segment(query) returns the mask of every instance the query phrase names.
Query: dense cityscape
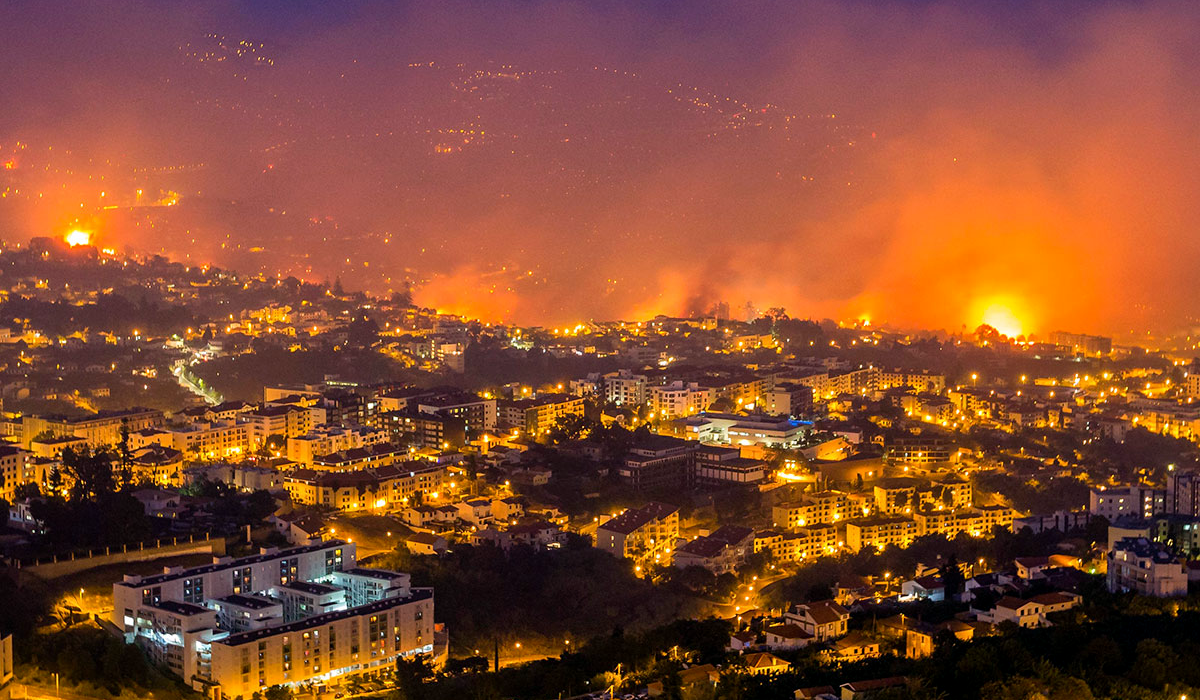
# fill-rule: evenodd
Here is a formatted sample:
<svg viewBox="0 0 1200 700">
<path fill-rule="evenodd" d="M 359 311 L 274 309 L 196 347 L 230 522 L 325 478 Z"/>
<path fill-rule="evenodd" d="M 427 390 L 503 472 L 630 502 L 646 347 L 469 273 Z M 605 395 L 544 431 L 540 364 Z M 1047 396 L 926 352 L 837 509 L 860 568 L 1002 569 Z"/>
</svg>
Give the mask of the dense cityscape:
<svg viewBox="0 0 1200 700">
<path fill-rule="evenodd" d="M 1199 12 L 1185 3 L 1099 2 L 1059 9 L 1018 1 L 1034 20 L 971 2 L 718 4 L 324 3 L 115 1 L 109 5 L 31 3 L 1 10 L 0 81 L 10 96 L 0 122 L 0 700 L 954 700 L 1184 700 L 1200 696 L 1200 314 L 1195 305 L 1193 152 Z"/>
</svg>

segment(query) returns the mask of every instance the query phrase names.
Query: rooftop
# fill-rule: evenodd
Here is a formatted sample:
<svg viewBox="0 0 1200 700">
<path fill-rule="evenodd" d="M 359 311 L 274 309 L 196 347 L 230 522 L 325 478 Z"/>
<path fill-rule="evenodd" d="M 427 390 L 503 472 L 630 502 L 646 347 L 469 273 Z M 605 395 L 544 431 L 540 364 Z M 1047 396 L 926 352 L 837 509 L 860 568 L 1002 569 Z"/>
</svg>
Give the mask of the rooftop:
<svg viewBox="0 0 1200 700">
<path fill-rule="evenodd" d="M 288 624 L 232 634 L 222 639 L 215 639 L 212 643 L 230 646 L 239 646 L 282 634 L 289 634 L 319 627 L 338 620 L 381 612 L 409 603 L 433 599 L 433 589 L 414 589 L 409 596 L 385 599 L 353 608 L 316 615 Z"/>
<path fill-rule="evenodd" d="M 157 585 L 165 582 L 269 561 L 290 556 L 340 547 L 354 547 L 341 540 L 335 539 L 292 548 L 285 549 L 270 553 L 255 555 L 215 562 L 211 564 L 177 570 L 173 572 L 138 578 L 116 584 L 131 588 Z"/>
</svg>

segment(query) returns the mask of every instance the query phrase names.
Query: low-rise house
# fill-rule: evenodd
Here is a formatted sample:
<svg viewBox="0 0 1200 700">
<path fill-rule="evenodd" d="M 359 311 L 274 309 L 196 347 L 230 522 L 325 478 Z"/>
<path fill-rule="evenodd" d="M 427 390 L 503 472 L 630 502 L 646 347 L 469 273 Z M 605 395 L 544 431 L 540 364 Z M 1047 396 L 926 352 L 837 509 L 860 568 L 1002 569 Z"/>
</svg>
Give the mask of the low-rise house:
<svg viewBox="0 0 1200 700">
<path fill-rule="evenodd" d="M 840 700 L 866 700 L 879 691 L 890 688 L 905 686 L 909 682 L 905 676 L 856 681 L 840 685 Z"/>
<path fill-rule="evenodd" d="M 813 687 L 798 689 L 794 692 L 793 696 L 795 700 L 838 700 L 840 696 L 838 689 L 832 686 L 818 686 Z"/>
<path fill-rule="evenodd" d="M 1078 594 L 1065 592 L 1053 592 L 1036 596 L 1027 600 L 1009 596 L 1002 597 L 991 611 L 977 612 L 977 619 L 997 625 L 1007 621 L 1026 628 L 1043 627 L 1051 624 L 1046 615 L 1078 606 L 1081 598 Z"/>
<path fill-rule="evenodd" d="M 786 650 L 803 648 L 814 641 L 814 635 L 793 622 L 768 627 L 764 630 L 765 646 L 771 649 Z"/>
<path fill-rule="evenodd" d="M 945 601 L 945 587 L 940 577 L 931 575 L 916 578 L 902 583 L 900 600 L 904 601 L 927 600 L 938 602 Z"/>
<path fill-rule="evenodd" d="M 267 519 L 274 524 L 277 531 L 284 535 L 290 543 L 297 546 L 306 544 L 310 541 L 321 536 L 326 529 L 326 523 L 322 518 L 314 514 L 290 513 L 283 515 L 272 515 Z"/>
<path fill-rule="evenodd" d="M 870 638 L 859 632 L 855 632 L 833 642 L 825 655 L 829 660 L 850 662 L 868 658 L 873 658 L 880 655 L 880 642 Z"/>
<path fill-rule="evenodd" d="M 448 544 L 445 538 L 431 533 L 416 532 L 406 540 L 406 545 L 409 551 L 414 554 L 427 555 L 438 555 L 445 552 Z"/>
<path fill-rule="evenodd" d="M 785 615 L 785 620 L 796 624 L 802 629 L 814 637 L 817 642 L 823 642 L 833 640 L 846 634 L 850 615 L 849 611 L 841 605 L 831 600 L 826 600 L 797 605 Z"/>
<path fill-rule="evenodd" d="M 752 631 L 746 630 L 747 631 L 736 632 L 731 635 L 728 650 L 742 652 L 746 651 L 753 647 L 757 641 L 758 635 Z"/>
<path fill-rule="evenodd" d="M 925 623 L 916 623 L 906 630 L 905 639 L 905 657 L 910 658 L 923 658 L 932 654 L 937 637 L 945 633 L 949 633 L 959 640 L 966 641 L 973 639 L 976 634 L 976 628 L 971 625 L 957 619 L 953 619 L 936 625 L 932 625 Z"/>
<path fill-rule="evenodd" d="M 493 520 L 492 507 L 492 502 L 485 499 L 474 499 L 456 504 L 459 518 L 480 528 Z"/>
<path fill-rule="evenodd" d="M 707 686 L 714 688 L 719 679 L 720 669 L 710 664 L 705 664 L 688 668 L 679 672 L 680 685 L 685 690 Z M 646 693 L 651 697 L 657 697 L 663 694 L 664 690 L 662 681 L 656 681 L 648 684 Z"/>
<path fill-rule="evenodd" d="M 790 663 L 768 652 L 757 652 L 745 655 L 744 661 L 747 672 L 754 675 L 769 675 L 788 671 L 791 665 Z"/>
</svg>

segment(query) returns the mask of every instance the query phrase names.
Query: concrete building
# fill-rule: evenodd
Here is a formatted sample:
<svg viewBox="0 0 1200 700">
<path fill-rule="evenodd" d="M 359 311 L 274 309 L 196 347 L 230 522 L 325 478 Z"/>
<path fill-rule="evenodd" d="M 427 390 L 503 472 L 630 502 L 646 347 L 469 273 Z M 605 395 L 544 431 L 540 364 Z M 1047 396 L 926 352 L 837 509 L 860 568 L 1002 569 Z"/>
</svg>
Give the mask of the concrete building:
<svg viewBox="0 0 1200 700">
<path fill-rule="evenodd" d="M 595 546 L 616 556 L 631 559 L 638 574 L 643 575 L 654 565 L 671 565 L 674 543 L 679 537 L 679 523 L 678 508 L 667 504 L 652 502 L 636 509 L 629 509 L 600 524 L 596 531 Z"/>
<path fill-rule="evenodd" d="M 602 375 L 603 393 L 605 402 L 623 406 L 638 406 L 647 402 L 647 379 L 645 375 L 636 374 L 626 369 Z"/>
<path fill-rule="evenodd" d="M 686 437 L 703 442 L 741 446 L 760 446 L 775 449 L 794 449 L 804 443 L 812 430 L 812 423 L 782 416 L 728 414 L 724 413 L 701 413 L 684 419 L 683 426 Z"/>
<path fill-rule="evenodd" d="M 31 453 L 18 447 L 10 445 L 0 445 L 0 498 L 10 503 L 16 502 L 16 492 L 18 488 L 27 483 L 35 483 L 41 488 L 42 484 L 38 478 Z"/>
<path fill-rule="evenodd" d="M 25 416 L 21 423 L 21 446 L 28 448 L 35 437 L 47 434 L 58 437 L 73 437 L 83 439 L 89 447 L 96 448 L 117 445 L 121 440 L 122 431 L 134 432 L 147 428 L 158 427 L 164 423 L 164 415 L 161 411 L 143 408 L 132 408 L 118 411 L 105 411 L 92 415 L 80 417 L 48 416 Z"/>
<path fill-rule="evenodd" d="M 166 569 L 163 574 L 147 577 L 129 576 L 113 586 L 114 602 L 113 623 L 124 632 L 126 641 L 142 646 L 151 658 L 167 667 L 195 689 L 219 700 L 250 696 L 272 686 L 324 682 L 351 675 L 374 674 L 388 669 L 399 657 L 433 652 L 433 590 L 411 588 L 407 574 L 354 568 L 355 545 L 335 540 L 282 550 L 265 550 L 260 554 L 242 558 L 218 557 L 208 566 Z"/>
<path fill-rule="evenodd" d="M 1162 545 L 1143 538 L 1128 538 L 1115 543 L 1108 555 L 1107 587 L 1112 592 L 1123 592 L 1132 591 L 1144 595 L 1160 597 L 1173 597 L 1187 595 L 1187 568 Z"/>
<path fill-rule="evenodd" d="M 628 485 L 639 491 L 661 491 L 691 487 L 694 474 L 694 454 L 697 444 L 686 440 L 659 435 L 650 435 L 644 437 L 629 450 L 624 462 L 618 469 L 618 476 Z"/>
<path fill-rule="evenodd" d="M 695 452 L 693 483 L 700 487 L 718 487 L 738 485 L 755 486 L 768 480 L 768 465 L 761 461 L 740 457 L 740 448 L 702 445 Z"/>
<path fill-rule="evenodd" d="M 445 483 L 447 472 L 445 466 L 423 461 L 389 465 L 373 468 L 341 472 L 321 471 L 305 468 L 296 469 L 285 477 L 285 485 L 294 503 L 306 505 L 325 505 L 337 510 L 388 509 L 404 507 L 417 493 L 430 494 L 439 493 Z"/>
<path fill-rule="evenodd" d="M 1144 485 L 1128 485 L 1123 487 L 1091 489 L 1089 493 L 1089 513 L 1093 516 L 1103 517 L 1111 523 L 1120 518 L 1131 516 L 1141 518 L 1147 518 L 1157 514 L 1166 512 L 1167 494 L 1165 490 L 1152 488 Z"/>
<path fill-rule="evenodd" d="M 864 547 L 874 547 L 881 550 L 888 546 L 907 547 L 918 534 L 918 525 L 912 518 L 877 516 L 846 522 L 846 545 L 853 551 L 858 551 Z"/>
</svg>

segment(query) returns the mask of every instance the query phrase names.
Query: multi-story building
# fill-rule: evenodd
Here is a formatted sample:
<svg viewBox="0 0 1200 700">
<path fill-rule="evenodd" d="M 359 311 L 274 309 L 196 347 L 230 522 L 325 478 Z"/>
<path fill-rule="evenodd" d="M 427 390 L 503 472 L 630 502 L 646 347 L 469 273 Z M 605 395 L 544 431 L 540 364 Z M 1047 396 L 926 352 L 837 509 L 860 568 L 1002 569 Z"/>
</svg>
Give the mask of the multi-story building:
<svg viewBox="0 0 1200 700">
<path fill-rule="evenodd" d="M 444 392 L 432 396 L 420 397 L 414 400 L 417 410 L 424 413 L 460 420 L 467 430 L 476 435 L 496 431 L 498 418 L 497 400 L 493 398 L 482 398 L 478 395 L 461 392 Z"/>
<path fill-rule="evenodd" d="M 838 546 L 837 530 L 835 526 L 817 524 L 812 526 L 798 527 L 789 532 L 764 531 L 756 534 L 754 543 L 755 551 L 769 551 L 776 562 L 796 562 L 819 556 L 836 554 Z"/>
<path fill-rule="evenodd" d="M 636 509 L 629 509 L 599 525 L 596 531 L 595 547 L 616 556 L 631 559 L 637 574 L 644 575 L 652 565 L 671 565 L 673 545 L 679 537 L 679 523 L 678 508 L 667 504 L 652 502 Z"/>
<path fill-rule="evenodd" d="M 701 487 L 717 487 L 737 485 L 756 485 L 767 481 L 768 465 L 761 461 L 741 457 L 739 448 L 702 445 L 695 450 L 694 473 L 693 483 Z"/>
<path fill-rule="evenodd" d="M 957 454 L 957 446 L 949 436 L 924 430 L 920 435 L 907 434 L 889 439 L 885 442 L 884 457 L 886 462 L 892 464 L 927 465 L 951 462 Z"/>
<path fill-rule="evenodd" d="M 1159 597 L 1186 596 L 1188 580 L 1186 566 L 1163 545 L 1143 538 L 1127 538 L 1115 543 L 1108 555 L 1107 586 L 1110 592 L 1136 592 L 1140 594 Z"/>
<path fill-rule="evenodd" d="M 603 395 L 606 402 L 615 404 L 619 406 L 638 406 L 647 402 L 647 379 L 645 375 L 636 374 L 628 370 L 624 369 L 603 375 Z"/>
<path fill-rule="evenodd" d="M 695 382 L 674 381 L 668 384 L 647 387 L 647 406 L 656 419 L 669 420 L 695 414 L 706 410 L 718 397 L 715 389 L 701 386 Z"/>
<path fill-rule="evenodd" d="M 918 534 L 918 524 L 911 518 L 899 517 L 877 516 L 873 517 L 849 521 L 846 525 L 846 545 L 854 552 L 866 547 L 873 547 L 881 550 L 888 546 L 907 547 Z"/>
<path fill-rule="evenodd" d="M 290 461 L 302 464 L 311 464 L 316 456 L 329 454 L 355 448 L 374 446 L 389 443 L 389 435 L 386 430 L 359 426 L 348 427 L 332 426 L 317 426 L 305 435 L 288 438 L 287 445 L 287 456 Z"/>
<path fill-rule="evenodd" d="M 974 537 L 990 536 L 994 527 L 1011 528 L 1014 512 L 1011 508 L 998 505 L 958 510 L 941 509 L 915 512 L 912 516 L 917 525 L 917 535 L 941 534 L 950 540 L 964 532 Z"/>
<path fill-rule="evenodd" d="M 440 491 L 446 479 L 446 467 L 431 462 L 423 461 L 387 465 L 375 468 L 341 472 L 328 472 L 305 468 L 296 469 L 285 477 L 285 485 L 294 503 L 306 505 L 322 505 L 338 510 L 385 510 L 403 507 L 419 493 L 433 495 Z"/>
<path fill-rule="evenodd" d="M 880 369 L 877 376 L 877 388 L 885 391 L 889 389 L 900 387 L 910 387 L 920 393 L 940 394 L 945 391 L 946 385 L 945 376 L 924 370 L 908 370 L 898 369 L 886 370 Z"/>
<path fill-rule="evenodd" d="M 681 439 L 658 435 L 650 435 L 644 437 L 629 450 L 624 462 L 618 469 L 618 476 L 627 484 L 638 491 L 648 491 L 686 488 L 692 485 L 696 443 Z"/>
<path fill-rule="evenodd" d="M 0 700 L 6 700 L 10 697 L 11 691 L 10 687 L 14 677 L 14 661 L 12 639 L 10 634 L 0 635 Z"/>
<path fill-rule="evenodd" d="M 860 367 L 860 368 L 836 372 L 820 372 L 797 377 L 793 380 L 811 388 L 815 399 L 826 400 L 844 394 L 862 394 L 875 389 L 878 381 L 878 369 L 871 367 Z"/>
<path fill-rule="evenodd" d="M 1098 356 L 1112 354 L 1112 339 L 1107 337 L 1059 331 L 1051 333 L 1050 342 L 1070 348 L 1075 352 L 1083 353 L 1087 355 Z"/>
<path fill-rule="evenodd" d="M 769 414 L 791 417 L 807 416 L 812 412 L 813 404 L 813 389 L 809 386 L 797 383 L 787 382 L 780 382 L 765 393 L 763 400 L 763 409 Z"/>
<path fill-rule="evenodd" d="M 1186 470 L 1173 470 L 1167 475 L 1166 494 L 1166 505 L 1165 512 L 1170 513 L 1200 516 L 1200 471 Z"/>
<path fill-rule="evenodd" d="M 544 436 L 552 430 L 561 418 L 570 415 L 584 415 L 585 402 L 583 398 L 566 394 L 544 394 L 536 398 L 502 402 L 498 404 L 499 422 L 506 427 L 517 429 L 532 437 Z"/>
<path fill-rule="evenodd" d="M 10 445 L 0 445 L 0 498 L 12 504 L 17 500 L 16 495 L 17 489 L 26 483 L 32 483 L 42 486 L 37 476 L 31 453 L 18 447 Z"/>
<path fill-rule="evenodd" d="M 746 415 L 704 412 L 684 419 L 683 426 L 688 438 L 705 442 L 746 446 L 755 445 L 775 449 L 793 449 L 804 443 L 812 430 L 812 423 L 782 416 Z"/>
<path fill-rule="evenodd" d="M 389 443 L 377 443 L 369 446 L 357 447 L 314 456 L 311 462 L 311 468 L 320 471 L 335 471 L 340 472 L 353 471 L 388 466 L 406 459 L 410 455 L 408 451 Z"/>
<path fill-rule="evenodd" d="M 969 482 L 952 476 L 944 476 L 930 480 L 908 477 L 895 477 L 881 480 L 873 486 L 874 504 L 875 511 L 887 515 L 909 514 L 918 510 L 953 510 L 965 508 L 971 505 L 973 491 Z"/>
<path fill-rule="evenodd" d="M 313 424 L 313 417 L 309 408 L 296 405 L 277 405 L 260 408 L 256 410 L 243 412 L 240 419 L 246 423 L 248 430 L 248 440 L 252 446 L 261 446 L 269 437 L 278 436 L 285 438 L 298 437 L 311 431 Z"/>
<path fill-rule="evenodd" d="M 189 458 L 210 460 L 236 458 L 246 453 L 250 446 L 248 425 L 231 421 L 198 421 L 181 425 L 150 428 L 130 433 L 129 444 L 132 449 L 156 445 L 172 448 Z"/>
<path fill-rule="evenodd" d="M 860 513 L 854 512 L 849 495 L 839 490 L 803 494 L 800 501 L 775 505 L 772 509 L 773 522 L 778 527 L 792 529 L 820 524 L 832 524 L 842 522 Z"/>
<path fill-rule="evenodd" d="M 46 435 L 81 438 L 92 448 L 115 446 L 120 443 L 123 431 L 132 432 L 162 425 L 165 417 L 161 411 L 142 408 L 131 408 L 117 411 L 104 411 L 93 415 L 81 417 L 46 416 L 25 416 L 21 423 L 21 445 L 27 449 L 35 437 Z"/>
<path fill-rule="evenodd" d="M 405 574 L 346 568 L 355 561 L 354 545 L 336 540 L 287 550 L 271 551 L 238 559 L 218 556 L 213 564 L 189 569 L 175 568 L 151 577 L 128 576 L 114 587 L 113 623 L 124 631 L 126 641 L 143 647 L 152 658 L 172 670 L 194 688 L 218 699 L 248 697 L 276 684 L 295 687 L 351 675 L 374 674 L 387 670 L 400 657 L 433 652 L 433 590 L 409 587 Z M 375 588 L 362 585 L 362 578 L 384 582 Z"/>
<path fill-rule="evenodd" d="M 1122 517 L 1131 516 L 1141 518 L 1147 518 L 1167 511 L 1167 490 L 1155 489 L 1145 485 L 1129 485 L 1123 487 L 1091 489 L 1089 493 L 1089 513 L 1094 516 L 1102 516 L 1111 523 Z"/>
<path fill-rule="evenodd" d="M 467 424 L 463 418 L 435 413 L 427 413 L 411 407 L 402 410 L 385 412 L 380 417 L 380 422 L 392 441 L 410 444 L 416 447 L 426 447 L 439 450 L 465 445 L 467 438 Z"/>
</svg>

